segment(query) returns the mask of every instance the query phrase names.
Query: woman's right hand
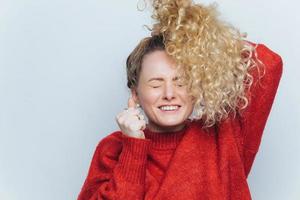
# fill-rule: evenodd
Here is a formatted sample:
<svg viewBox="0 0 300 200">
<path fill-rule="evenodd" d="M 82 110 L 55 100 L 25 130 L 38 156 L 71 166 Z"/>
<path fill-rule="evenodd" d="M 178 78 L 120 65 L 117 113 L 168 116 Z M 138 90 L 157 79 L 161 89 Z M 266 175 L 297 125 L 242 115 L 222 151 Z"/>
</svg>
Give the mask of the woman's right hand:
<svg viewBox="0 0 300 200">
<path fill-rule="evenodd" d="M 132 137 L 141 139 L 145 139 L 144 133 L 143 131 L 146 127 L 146 123 L 144 119 L 144 117 L 136 107 L 136 104 L 132 98 L 131 96 L 128 101 L 128 108 L 123 111 L 116 116 L 116 120 L 123 134 L 129 137 Z"/>
</svg>

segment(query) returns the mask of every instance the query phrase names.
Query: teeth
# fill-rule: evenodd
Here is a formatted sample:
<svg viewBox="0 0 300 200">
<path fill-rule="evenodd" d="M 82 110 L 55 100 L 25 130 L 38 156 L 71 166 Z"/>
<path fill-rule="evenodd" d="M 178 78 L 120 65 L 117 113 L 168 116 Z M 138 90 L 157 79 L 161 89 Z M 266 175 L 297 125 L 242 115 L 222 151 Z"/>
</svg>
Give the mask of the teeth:
<svg viewBox="0 0 300 200">
<path fill-rule="evenodd" d="M 160 107 L 161 110 L 165 110 L 169 111 L 178 109 L 178 106 L 164 106 Z"/>
</svg>

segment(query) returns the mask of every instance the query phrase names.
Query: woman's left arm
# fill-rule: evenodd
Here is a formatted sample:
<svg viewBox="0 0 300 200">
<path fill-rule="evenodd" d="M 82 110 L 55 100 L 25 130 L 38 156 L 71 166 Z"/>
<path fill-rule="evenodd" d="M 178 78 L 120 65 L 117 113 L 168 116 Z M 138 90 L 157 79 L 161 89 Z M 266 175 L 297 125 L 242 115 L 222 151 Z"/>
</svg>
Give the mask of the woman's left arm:
<svg viewBox="0 0 300 200">
<path fill-rule="evenodd" d="M 250 95 L 248 107 L 242 113 L 240 117 L 241 131 L 241 135 L 242 154 L 246 176 L 248 176 L 256 154 L 258 150 L 260 145 L 263 132 L 276 94 L 279 83 L 282 73 L 282 67 L 283 65 L 281 57 L 277 54 L 269 49 L 265 45 L 259 44 L 256 49 L 258 58 L 264 65 L 264 76 L 258 80 L 258 74 L 255 70 L 253 74 L 253 83 L 250 89 L 249 95 Z"/>
</svg>

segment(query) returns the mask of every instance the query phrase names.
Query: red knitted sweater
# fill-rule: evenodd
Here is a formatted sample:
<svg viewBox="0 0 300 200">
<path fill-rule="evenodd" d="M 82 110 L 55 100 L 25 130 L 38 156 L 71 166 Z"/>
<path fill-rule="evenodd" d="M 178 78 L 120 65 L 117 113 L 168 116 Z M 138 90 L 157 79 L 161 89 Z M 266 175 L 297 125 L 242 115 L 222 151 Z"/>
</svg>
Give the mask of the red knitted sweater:
<svg viewBox="0 0 300 200">
<path fill-rule="evenodd" d="M 202 129 L 202 121 L 193 121 L 187 120 L 184 130 L 176 132 L 164 133 L 156 133 L 146 129 L 145 133 L 146 139 L 140 139 L 128 137 L 117 131 L 102 139 L 96 148 L 87 177 L 77 200 L 198 200 L 246 200 L 251 199 L 247 178 L 261 141 L 262 135 L 277 89 L 282 72 L 282 60 L 279 56 L 263 45 L 258 45 L 257 49 L 258 57 L 265 65 L 265 76 L 258 82 L 254 81 L 249 94 L 251 96 L 249 104 L 245 111 L 235 117 L 231 116 L 219 124 L 206 130 Z M 258 74 L 253 74 L 255 79 Z"/>
</svg>

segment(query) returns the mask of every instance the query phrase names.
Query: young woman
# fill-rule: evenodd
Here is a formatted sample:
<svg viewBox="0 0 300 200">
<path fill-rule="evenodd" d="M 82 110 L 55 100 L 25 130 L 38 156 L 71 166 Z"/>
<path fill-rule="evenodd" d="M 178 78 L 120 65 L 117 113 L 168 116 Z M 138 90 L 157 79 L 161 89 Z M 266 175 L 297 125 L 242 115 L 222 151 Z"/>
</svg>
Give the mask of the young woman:
<svg viewBox="0 0 300 200">
<path fill-rule="evenodd" d="M 143 39 L 127 58 L 127 84 L 131 91 L 131 96 L 128 102 L 128 108 L 118 114 L 115 118 L 121 130 L 110 134 L 99 142 L 93 157 L 87 177 L 77 200 L 111 200 L 115 199 L 142 200 L 179 200 L 183 199 L 196 200 L 207 199 L 220 200 L 224 199 L 241 200 L 251 199 L 247 178 L 259 147 L 262 135 L 276 92 L 282 72 L 282 62 L 281 57 L 263 45 L 258 45 L 245 41 L 236 29 L 217 19 L 214 8 L 201 6 L 186 0 L 166 1 L 154 1 L 154 17 L 157 21 L 152 30 L 152 36 Z M 141 113 L 138 106 L 144 111 L 147 121 Z"/>
</svg>

